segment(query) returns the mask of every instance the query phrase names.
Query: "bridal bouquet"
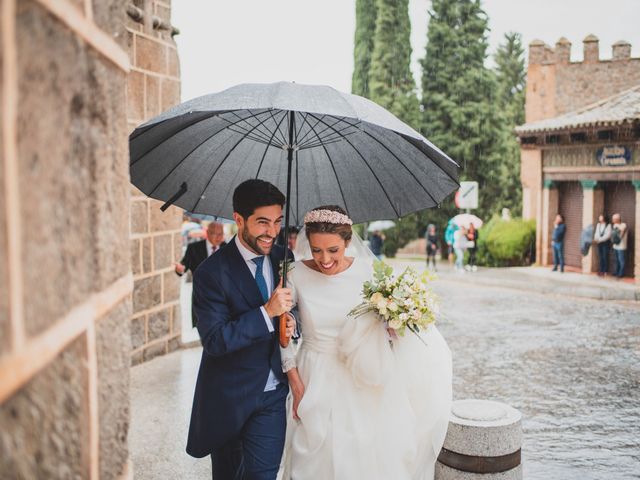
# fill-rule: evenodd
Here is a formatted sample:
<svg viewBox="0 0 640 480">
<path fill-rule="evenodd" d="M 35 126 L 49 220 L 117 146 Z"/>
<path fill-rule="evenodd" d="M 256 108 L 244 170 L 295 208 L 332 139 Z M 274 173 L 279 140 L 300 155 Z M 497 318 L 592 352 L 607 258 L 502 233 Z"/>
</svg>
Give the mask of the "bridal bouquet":
<svg viewBox="0 0 640 480">
<path fill-rule="evenodd" d="M 363 302 L 354 308 L 348 315 L 356 318 L 368 312 L 375 312 L 389 329 L 402 337 L 407 329 L 416 334 L 430 325 L 434 323 L 438 308 L 438 301 L 436 296 L 428 287 L 428 283 L 432 278 L 427 271 L 420 276 L 410 267 L 397 277 L 393 276 L 393 268 L 381 262 L 375 262 L 373 279 L 364 283 L 362 292 Z"/>
</svg>

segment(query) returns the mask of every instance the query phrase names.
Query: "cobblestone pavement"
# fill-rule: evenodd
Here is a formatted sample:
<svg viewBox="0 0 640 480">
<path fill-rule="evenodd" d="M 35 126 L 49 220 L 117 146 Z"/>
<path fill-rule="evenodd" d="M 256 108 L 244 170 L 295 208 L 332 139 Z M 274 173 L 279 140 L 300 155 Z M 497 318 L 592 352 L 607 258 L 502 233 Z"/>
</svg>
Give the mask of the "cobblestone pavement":
<svg viewBox="0 0 640 480">
<path fill-rule="evenodd" d="M 506 402 L 522 411 L 524 432 L 523 457 L 525 479 L 621 479 L 640 478 L 640 454 L 637 440 L 640 436 L 640 308 L 637 302 L 609 302 L 535 293 L 484 285 L 479 275 L 477 283 L 456 281 L 455 276 L 443 275 L 433 287 L 442 297 L 442 309 L 446 316 L 439 327 L 452 349 L 454 364 L 454 397 L 491 399 Z M 183 452 L 200 349 L 189 349 L 132 368 L 132 423 L 130 441 L 136 479 L 209 479 L 209 459 L 194 460 Z"/>
</svg>

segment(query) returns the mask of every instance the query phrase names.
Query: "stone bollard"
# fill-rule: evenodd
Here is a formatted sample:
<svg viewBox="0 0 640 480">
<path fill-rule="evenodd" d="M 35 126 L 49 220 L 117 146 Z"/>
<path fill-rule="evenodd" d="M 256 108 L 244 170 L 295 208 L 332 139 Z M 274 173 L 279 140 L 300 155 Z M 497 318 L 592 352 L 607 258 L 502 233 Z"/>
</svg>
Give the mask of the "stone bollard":
<svg viewBox="0 0 640 480">
<path fill-rule="evenodd" d="M 521 421 L 521 413 L 508 405 L 492 401 L 471 399 L 455 401 L 452 407 L 452 412 L 446 437 L 435 468 L 435 480 L 522 480 L 521 451 L 522 436 Z"/>
</svg>

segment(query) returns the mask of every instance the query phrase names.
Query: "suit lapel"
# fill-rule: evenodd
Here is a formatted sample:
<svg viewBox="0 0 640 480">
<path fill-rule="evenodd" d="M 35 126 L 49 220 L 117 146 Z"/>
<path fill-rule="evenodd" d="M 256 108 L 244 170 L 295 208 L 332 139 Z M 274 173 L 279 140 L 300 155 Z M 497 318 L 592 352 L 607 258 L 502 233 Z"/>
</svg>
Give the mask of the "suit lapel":
<svg viewBox="0 0 640 480">
<path fill-rule="evenodd" d="M 229 275 L 232 281 L 250 305 L 254 306 L 262 305 L 262 297 L 255 280 L 247 264 L 235 244 L 235 241 L 230 241 L 224 251 L 228 252 L 228 256 L 230 264 L 230 270 Z"/>
</svg>

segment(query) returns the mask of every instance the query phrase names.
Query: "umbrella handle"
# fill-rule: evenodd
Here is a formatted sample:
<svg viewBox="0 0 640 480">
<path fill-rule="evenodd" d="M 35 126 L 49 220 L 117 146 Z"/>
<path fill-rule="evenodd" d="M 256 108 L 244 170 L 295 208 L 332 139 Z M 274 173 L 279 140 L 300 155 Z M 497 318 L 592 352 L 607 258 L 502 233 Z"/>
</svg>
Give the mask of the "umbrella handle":
<svg viewBox="0 0 640 480">
<path fill-rule="evenodd" d="M 286 333 L 287 313 L 282 313 L 279 318 L 279 343 L 282 348 L 286 348 L 289 344 L 290 338 L 287 337 Z"/>
</svg>

